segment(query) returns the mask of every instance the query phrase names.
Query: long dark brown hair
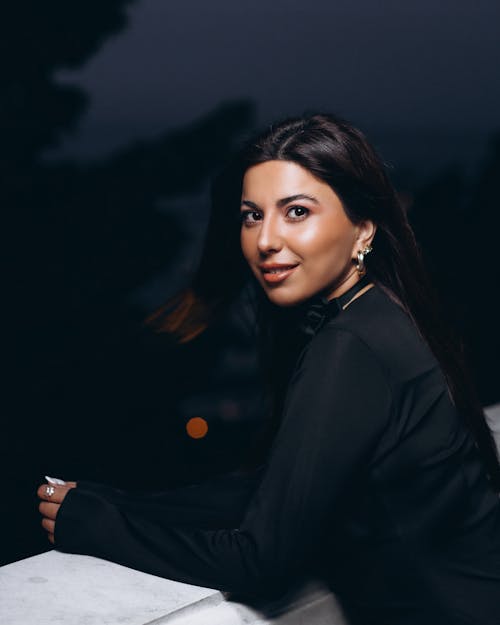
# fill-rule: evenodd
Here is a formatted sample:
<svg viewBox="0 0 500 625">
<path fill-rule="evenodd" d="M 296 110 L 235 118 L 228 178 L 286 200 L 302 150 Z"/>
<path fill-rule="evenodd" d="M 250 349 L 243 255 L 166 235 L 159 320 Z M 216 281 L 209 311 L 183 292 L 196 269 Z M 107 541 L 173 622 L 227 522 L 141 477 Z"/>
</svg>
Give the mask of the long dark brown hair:
<svg viewBox="0 0 500 625">
<path fill-rule="evenodd" d="M 239 243 L 240 227 L 239 207 L 243 175 L 250 166 L 273 160 L 281 160 L 296 163 L 330 186 L 341 200 L 347 215 L 353 223 L 369 220 L 378 226 L 373 242 L 374 251 L 369 258 L 369 270 L 371 279 L 406 310 L 439 362 L 447 381 L 450 394 L 460 414 L 464 416 L 482 453 L 488 472 L 496 488 L 500 490 L 500 468 L 493 439 L 464 367 L 461 348 L 442 319 L 433 290 L 426 274 L 415 238 L 404 209 L 388 177 L 383 162 L 361 132 L 345 121 L 331 115 L 317 114 L 287 120 L 273 125 L 255 140 L 249 142 L 218 179 L 213 189 L 212 214 L 200 267 L 191 286 L 152 315 L 148 321 L 158 329 L 172 333 L 182 342 L 189 340 L 204 330 L 215 316 L 231 302 L 251 276 L 242 256 Z M 271 362 L 283 360 L 277 347 Z M 225 281 L 219 279 L 219 269 L 224 266 Z M 261 308 L 261 327 L 266 316 L 265 307 Z M 272 345 L 283 345 L 283 341 L 275 340 Z M 265 329 L 274 328 L 270 322 Z"/>
</svg>

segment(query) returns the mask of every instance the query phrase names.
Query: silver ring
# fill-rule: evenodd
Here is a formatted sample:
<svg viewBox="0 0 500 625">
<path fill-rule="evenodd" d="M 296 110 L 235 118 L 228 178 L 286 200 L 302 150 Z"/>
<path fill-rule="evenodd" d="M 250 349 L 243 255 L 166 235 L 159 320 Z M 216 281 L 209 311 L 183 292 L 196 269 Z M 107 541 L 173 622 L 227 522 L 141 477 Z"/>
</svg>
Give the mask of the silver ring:
<svg viewBox="0 0 500 625">
<path fill-rule="evenodd" d="M 54 486 L 48 485 L 45 490 L 46 496 L 50 497 L 55 493 L 55 489 Z"/>
</svg>

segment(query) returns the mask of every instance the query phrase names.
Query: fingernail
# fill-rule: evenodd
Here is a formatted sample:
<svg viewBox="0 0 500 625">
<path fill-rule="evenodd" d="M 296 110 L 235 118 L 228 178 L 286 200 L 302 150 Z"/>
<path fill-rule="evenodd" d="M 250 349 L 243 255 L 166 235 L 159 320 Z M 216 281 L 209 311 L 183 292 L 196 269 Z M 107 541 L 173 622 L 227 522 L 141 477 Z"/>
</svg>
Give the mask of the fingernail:
<svg viewBox="0 0 500 625">
<path fill-rule="evenodd" d="M 58 478 L 48 477 L 50 476 L 45 476 L 45 478 L 49 484 L 56 485 L 65 485 L 66 483 L 67 482 Z"/>
</svg>

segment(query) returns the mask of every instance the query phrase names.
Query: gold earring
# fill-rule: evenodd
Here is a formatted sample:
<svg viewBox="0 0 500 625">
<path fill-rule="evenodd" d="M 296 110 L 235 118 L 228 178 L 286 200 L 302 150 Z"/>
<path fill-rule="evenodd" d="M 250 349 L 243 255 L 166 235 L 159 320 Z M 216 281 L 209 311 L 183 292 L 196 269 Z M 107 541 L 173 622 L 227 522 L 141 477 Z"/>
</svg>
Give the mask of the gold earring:
<svg viewBox="0 0 500 625">
<path fill-rule="evenodd" d="M 356 269 L 359 275 L 362 276 L 366 273 L 366 268 L 364 260 L 365 256 L 372 251 L 372 246 L 368 245 L 361 250 L 357 252 L 357 260 Z"/>
</svg>

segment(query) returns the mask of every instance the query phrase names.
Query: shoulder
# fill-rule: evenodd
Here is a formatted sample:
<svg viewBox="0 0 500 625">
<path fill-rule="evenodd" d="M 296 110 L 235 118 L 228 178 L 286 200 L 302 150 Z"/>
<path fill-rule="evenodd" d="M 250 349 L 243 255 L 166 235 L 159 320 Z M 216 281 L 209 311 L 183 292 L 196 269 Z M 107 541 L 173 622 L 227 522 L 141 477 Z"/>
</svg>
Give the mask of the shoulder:
<svg viewBox="0 0 500 625">
<path fill-rule="evenodd" d="M 369 344 L 359 335 L 348 328 L 332 323 L 328 323 L 312 338 L 303 353 L 293 379 L 301 378 L 310 381 L 314 381 L 314 386 L 328 386 L 332 392 L 338 393 L 342 386 L 351 393 L 357 388 L 361 389 L 376 384 L 390 390 L 390 378 L 384 364 Z"/>
<path fill-rule="evenodd" d="M 342 324 L 328 322 L 321 329 L 311 340 L 304 353 L 304 363 L 308 364 L 314 361 L 319 361 L 325 364 L 327 359 L 331 364 L 332 359 L 344 363 L 346 358 L 356 357 L 363 354 L 377 361 L 377 356 L 373 351 L 369 343 L 366 342 L 362 336 L 351 328 L 347 327 Z"/>
<path fill-rule="evenodd" d="M 289 382 L 285 404 L 285 414 L 289 416 L 308 414 L 308 420 L 316 424 L 321 424 L 331 433 L 335 430 L 339 440 L 343 440 L 347 431 L 354 436 L 381 436 L 389 424 L 392 413 L 394 401 L 392 384 L 388 373 L 380 360 L 369 344 L 351 330 L 328 323 L 311 340 L 304 351 L 301 359 Z M 368 423 L 366 415 L 371 415 Z"/>
<path fill-rule="evenodd" d="M 402 382 L 420 375 L 424 372 L 438 368 L 437 361 L 410 317 L 398 304 L 393 301 L 378 287 L 374 287 L 359 298 L 337 316 L 325 324 L 312 340 L 310 348 L 313 354 L 324 352 L 325 357 L 330 354 L 329 358 L 351 358 L 355 361 L 363 355 L 381 369 L 392 382 Z"/>
</svg>

